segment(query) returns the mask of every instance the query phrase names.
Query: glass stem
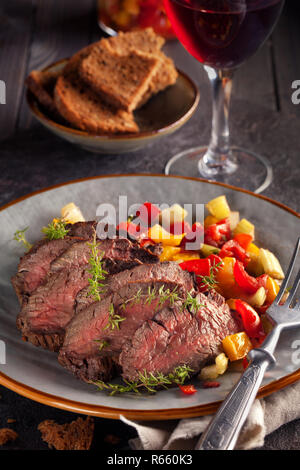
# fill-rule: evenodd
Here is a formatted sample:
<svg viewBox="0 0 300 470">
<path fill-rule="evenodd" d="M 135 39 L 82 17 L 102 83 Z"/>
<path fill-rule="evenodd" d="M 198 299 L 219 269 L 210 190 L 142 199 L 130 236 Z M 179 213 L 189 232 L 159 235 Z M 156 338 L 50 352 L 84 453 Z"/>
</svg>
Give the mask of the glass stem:
<svg viewBox="0 0 300 470">
<path fill-rule="evenodd" d="M 229 110 L 232 84 L 233 70 L 218 70 L 205 66 L 207 72 L 212 86 L 213 100 L 212 130 L 210 143 L 207 151 L 199 163 L 199 170 L 202 175 L 209 177 L 216 175 L 221 175 L 233 173 L 238 168 L 230 149 L 230 140 L 228 118 L 229 120 Z"/>
</svg>

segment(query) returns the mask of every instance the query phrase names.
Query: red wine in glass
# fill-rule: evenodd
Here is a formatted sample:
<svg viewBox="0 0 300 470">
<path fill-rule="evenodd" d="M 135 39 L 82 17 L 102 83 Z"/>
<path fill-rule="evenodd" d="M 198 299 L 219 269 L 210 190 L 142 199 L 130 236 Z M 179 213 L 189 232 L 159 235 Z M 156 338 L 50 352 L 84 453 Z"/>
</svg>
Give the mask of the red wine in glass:
<svg viewBox="0 0 300 470">
<path fill-rule="evenodd" d="M 213 125 L 211 142 L 208 147 L 199 149 L 198 156 L 195 148 L 178 155 L 168 162 L 165 173 L 188 174 L 195 176 L 195 163 L 198 159 L 198 173 L 205 177 L 227 182 L 241 186 L 243 182 L 240 174 L 235 176 L 237 184 L 233 178 L 229 179 L 227 175 L 244 170 L 240 167 L 247 161 L 229 146 L 228 112 L 233 70 L 254 54 L 257 50 L 269 36 L 279 17 L 285 0 L 164 0 L 165 8 L 177 37 L 190 54 L 205 66 L 213 87 Z M 248 168 L 244 171 L 249 172 L 249 162 L 258 159 L 257 164 L 261 166 L 260 173 L 267 173 L 261 177 L 269 182 L 257 183 L 261 192 L 271 182 L 272 170 L 266 159 L 250 152 L 247 160 Z M 253 171 L 258 172 L 254 164 Z"/>
</svg>

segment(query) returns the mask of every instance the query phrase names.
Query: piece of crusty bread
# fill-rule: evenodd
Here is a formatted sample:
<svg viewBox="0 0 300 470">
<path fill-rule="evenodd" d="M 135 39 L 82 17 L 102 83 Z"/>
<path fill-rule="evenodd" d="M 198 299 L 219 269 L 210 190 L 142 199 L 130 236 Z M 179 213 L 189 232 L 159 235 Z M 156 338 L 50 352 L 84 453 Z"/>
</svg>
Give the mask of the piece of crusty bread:
<svg viewBox="0 0 300 470">
<path fill-rule="evenodd" d="M 138 50 L 128 50 L 126 54 L 119 55 L 110 45 L 110 43 L 101 41 L 93 47 L 88 56 L 82 60 L 79 66 L 79 74 L 86 84 L 102 96 L 104 100 L 115 107 L 124 109 L 128 111 L 133 111 L 141 100 L 149 86 L 160 65 L 161 60 L 155 55 L 142 52 Z"/>
<path fill-rule="evenodd" d="M 48 111 L 53 114 L 56 114 L 56 109 L 53 96 L 54 90 L 55 85 L 60 72 L 46 71 L 41 71 L 33 70 L 26 79 L 25 83 L 30 91 L 31 91 L 41 105 Z"/>
<path fill-rule="evenodd" d="M 153 28 L 148 28 L 140 31 L 134 31 L 127 33 L 120 32 L 118 35 L 107 39 L 103 39 L 102 42 L 108 42 L 112 49 L 120 55 L 126 55 L 131 50 L 137 50 L 145 53 L 149 53 L 154 55 L 160 59 L 160 65 L 157 71 L 153 76 L 148 87 L 137 106 L 140 107 L 154 95 L 176 82 L 178 74 L 173 61 L 160 50 L 166 40 L 154 33 Z"/>
<path fill-rule="evenodd" d="M 78 72 L 81 61 L 87 56 L 94 45 L 90 45 L 77 53 L 68 61 L 61 75 L 58 79 L 55 87 L 54 96 L 55 104 L 60 114 L 73 126 L 79 129 L 91 132 L 96 134 L 125 133 L 133 133 L 138 132 L 138 127 L 134 120 L 132 113 L 116 109 L 105 104 L 101 97 L 88 88 L 81 79 Z"/>
<path fill-rule="evenodd" d="M 52 420 L 45 420 L 38 425 L 38 430 L 41 432 L 43 441 L 47 443 L 49 448 L 53 448 L 57 450 L 89 450 L 92 443 L 94 432 L 94 423 L 93 418 L 89 417 L 85 419 L 80 417 L 70 423 L 62 424 L 58 424 Z"/>
</svg>

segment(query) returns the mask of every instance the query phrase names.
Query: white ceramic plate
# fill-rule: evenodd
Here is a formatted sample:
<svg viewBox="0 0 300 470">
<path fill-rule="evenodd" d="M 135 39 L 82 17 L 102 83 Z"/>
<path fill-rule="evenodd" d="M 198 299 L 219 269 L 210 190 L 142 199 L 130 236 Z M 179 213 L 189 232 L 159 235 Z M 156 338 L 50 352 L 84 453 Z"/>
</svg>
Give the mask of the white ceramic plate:
<svg viewBox="0 0 300 470">
<path fill-rule="evenodd" d="M 129 418 L 142 420 L 171 419 L 195 416 L 213 412 L 239 377 L 239 372 L 228 372 L 220 378 L 221 387 L 213 389 L 201 389 L 193 396 L 185 396 L 176 388 L 159 392 L 153 396 L 109 396 L 104 392 L 98 392 L 95 387 L 80 382 L 58 364 L 55 354 L 35 347 L 28 343 L 23 342 L 15 326 L 15 319 L 20 307 L 10 282 L 11 275 L 15 274 L 20 255 L 24 252 L 22 247 L 12 240 L 15 230 L 29 226 L 28 239 L 34 241 L 40 238 L 40 228 L 59 213 L 61 207 L 71 201 L 80 206 L 87 220 L 95 218 L 97 204 L 107 202 L 118 205 L 118 195 L 127 195 L 129 204 L 150 200 L 156 203 L 204 203 L 221 194 L 226 194 L 232 209 L 239 211 L 256 224 L 257 243 L 272 249 L 280 259 L 285 270 L 296 240 L 300 233 L 299 214 L 271 200 L 245 191 L 215 183 L 210 183 L 195 179 L 157 175 L 126 175 L 116 176 L 95 177 L 58 186 L 38 192 L 20 199 L 2 208 L 0 215 L 1 236 L 0 241 L 0 338 L 6 345 L 6 364 L 0 365 L 0 383 L 22 395 L 45 404 L 77 412 L 112 418 L 118 418 L 121 414 Z M 297 361 L 293 360 L 293 343 L 299 336 L 300 331 L 294 330 L 283 335 L 276 351 L 277 366 L 266 375 L 259 395 L 266 395 L 300 379 Z"/>
</svg>

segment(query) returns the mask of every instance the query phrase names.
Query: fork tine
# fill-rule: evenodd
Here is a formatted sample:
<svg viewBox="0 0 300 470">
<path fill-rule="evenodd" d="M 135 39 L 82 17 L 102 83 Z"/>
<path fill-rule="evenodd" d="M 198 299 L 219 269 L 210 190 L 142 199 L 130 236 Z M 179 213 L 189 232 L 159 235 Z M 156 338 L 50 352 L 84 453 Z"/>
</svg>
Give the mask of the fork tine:
<svg viewBox="0 0 300 470">
<path fill-rule="evenodd" d="M 292 288 L 289 294 L 288 299 L 288 300 L 290 307 L 292 303 L 297 290 L 300 282 L 300 269 L 295 280 Z"/>
<path fill-rule="evenodd" d="M 274 304 L 278 305 L 284 293 L 292 273 L 296 260 L 300 246 L 300 238 L 298 238 L 297 244 L 296 244 L 293 255 L 291 259 L 290 264 L 287 271 L 284 279 L 282 283 L 279 291 L 275 299 Z"/>
</svg>

